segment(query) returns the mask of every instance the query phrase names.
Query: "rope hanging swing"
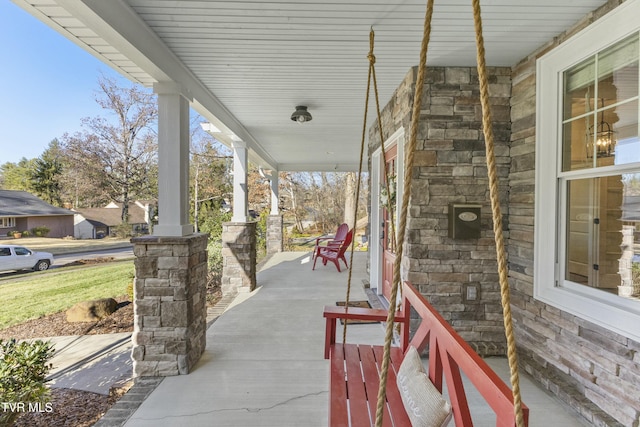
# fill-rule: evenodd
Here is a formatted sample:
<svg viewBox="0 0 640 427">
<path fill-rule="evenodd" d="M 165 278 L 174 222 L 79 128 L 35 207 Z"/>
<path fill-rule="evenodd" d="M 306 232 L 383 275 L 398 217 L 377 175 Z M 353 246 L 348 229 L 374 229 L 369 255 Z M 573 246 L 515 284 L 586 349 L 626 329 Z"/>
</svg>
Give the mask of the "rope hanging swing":
<svg viewBox="0 0 640 427">
<path fill-rule="evenodd" d="M 495 160 L 494 143 L 490 105 L 480 5 L 479 0 L 471 0 L 473 9 L 477 54 L 477 67 L 479 79 L 483 129 L 485 144 L 492 214 L 503 315 L 514 407 L 514 416 L 518 427 L 524 426 L 524 421 L 520 389 L 515 339 L 511 313 L 506 254 L 502 229 L 502 217 L 499 201 L 498 180 Z M 417 133 L 422 101 L 423 88 L 426 76 L 426 62 L 431 30 L 434 0 L 428 0 L 426 10 L 415 94 L 413 104 L 409 145 L 406 160 L 401 210 L 398 233 L 392 228 L 392 234 L 396 239 L 396 257 L 394 263 L 393 280 L 386 326 L 384 349 L 377 403 L 375 426 L 380 427 L 382 424 L 389 365 L 391 344 L 393 337 L 396 306 L 400 281 L 400 272 L 410 195 L 414 157 L 417 145 Z M 383 158 L 386 158 L 375 71 L 375 58 L 373 54 L 374 34 L 372 29 L 370 33 L 369 71 L 365 107 L 360 158 L 359 177 L 356 189 L 356 201 L 359 197 L 363 159 L 370 88 L 372 80 L 374 85 L 378 122 Z M 349 301 L 353 262 L 354 242 L 351 244 L 351 259 L 348 278 L 346 302 L 345 306 L 349 308 Z M 388 172 L 385 167 L 384 182 L 389 195 L 389 179 Z M 346 342 L 347 321 L 345 322 L 342 342 Z M 391 201 L 387 197 L 387 208 L 392 216 Z M 394 226 L 393 215 L 390 224 Z"/>
<path fill-rule="evenodd" d="M 363 124 L 361 140 L 359 167 L 354 208 L 355 212 L 353 217 L 357 219 L 357 207 L 360 194 L 365 142 L 366 138 L 368 109 L 371 87 L 373 85 L 376 108 L 378 128 L 380 136 L 380 140 L 384 141 L 382 126 L 381 113 L 375 68 L 376 59 L 374 53 L 374 46 L 375 34 L 372 27 L 369 35 L 370 49 L 368 55 L 369 65 Z M 350 254 L 350 259 L 348 271 L 347 287 L 345 307 L 349 307 L 352 278 L 352 270 L 355 245 L 355 239 L 351 241 Z M 389 213 L 390 219 L 392 246 L 394 246 L 396 233 L 392 205 L 391 197 L 387 197 L 386 205 L 385 207 Z M 391 194 L 389 171 L 385 167 L 384 178 L 384 185 L 388 194 Z M 345 322 L 343 330 L 343 342 L 346 342 L 347 328 L 348 322 Z M 386 159 L 386 152 L 383 144 L 381 144 L 382 157 Z"/>
</svg>

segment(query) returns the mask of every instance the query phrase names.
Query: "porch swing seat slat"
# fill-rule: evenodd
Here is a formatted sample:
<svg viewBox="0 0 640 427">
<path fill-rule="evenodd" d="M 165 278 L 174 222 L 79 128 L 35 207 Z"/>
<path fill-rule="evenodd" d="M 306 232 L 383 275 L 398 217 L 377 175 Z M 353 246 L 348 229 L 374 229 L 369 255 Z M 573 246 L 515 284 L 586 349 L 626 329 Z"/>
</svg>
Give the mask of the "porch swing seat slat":
<svg viewBox="0 0 640 427">
<path fill-rule="evenodd" d="M 338 426 L 369 427 L 374 424 L 375 418 L 377 395 L 379 384 L 379 374 L 382 362 L 382 347 L 378 346 L 339 343 L 334 346 L 335 353 L 331 360 L 331 391 L 332 401 L 330 411 L 330 426 Z M 395 347 L 392 351 L 391 367 L 384 414 L 383 426 L 411 425 L 403 406 L 400 395 L 395 385 L 395 374 L 402 360 L 402 351 Z M 341 396 L 340 400 L 335 398 Z"/>
<path fill-rule="evenodd" d="M 513 397 L 510 389 L 487 364 L 457 333 L 410 283 L 404 282 L 402 295 L 402 311 L 397 314 L 395 320 L 401 326 L 399 347 L 391 347 L 383 426 L 412 426 L 397 386 L 396 376 L 407 350 L 412 346 L 420 352 L 429 346 L 429 379 L 441 393 L 446 378 L 448 394 L 456 426 L 473 426 L 462 378 L 463 372 L 496 415 L 496 426 L 515 426 Z M 330 359 L 330 386 L 329 423 L 330 427 L 345 426 L 374 426 L 384 347 L 375 345 L 336 342 L 336 319 L 348 319 L 386 321 L 387 310 L 347 307 L 325 306 L 324 315 L 326 321 L 325 358 Z M 409 341 L 409 327 L 412 310 L 422 321 Z M 528 425 L 528 408 L 523 404 L 525 426 Z"/>
</svg>

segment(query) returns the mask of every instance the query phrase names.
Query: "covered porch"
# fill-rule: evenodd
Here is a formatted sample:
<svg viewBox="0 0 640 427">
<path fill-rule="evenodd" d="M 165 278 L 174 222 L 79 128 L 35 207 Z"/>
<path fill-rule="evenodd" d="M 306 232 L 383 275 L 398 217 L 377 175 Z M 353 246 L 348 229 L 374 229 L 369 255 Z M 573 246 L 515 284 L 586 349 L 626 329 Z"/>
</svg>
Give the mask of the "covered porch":
<svg viewBox="0 0 640 427">
<path fill-rule="evenodd" d="M 323 358 L 325 324 L 322 315 L 323 306 L 345 300 L 347 273 L 339 273 L 330 265 L 311 270 L 309 253 L 283 252 L 272 256 L 257 274 L 258 286 L 254 292 L 241 292 L 229 307 L 207 330 L 207 344 L 205 352 L 190 374 L 166 377 L 126 422 L 125 426 L 172 426 L 178 424 L 186 426 L 291 426 L 295 425 L 326 426 L 328 413 L 329 361 Z M 530 426 L 580 426 L 584 425 L 559 403 L 535 385 L 529 377 L 522 375 L 523 401 L 531 408 Z M 384 330 L 382 324 L 360 324 L 348 326 L 348 341 L 377 344 L 383 344 Z M 351 300 L 367 300 L 367 295 L 362 283 L 368 279 L 365 252 L 355 252 Z M 495 425 L 491 410 L 483 405 L 473 390 L 469 389 L 469 397 L 478 427 Z M 490 364 L 504 379 L 508 379 L 507 358 L 488 358 Z M 106 423 L 113 414 L 107 413 L 102 422 Z"/>
<path fill-rule="evenodd" d="M 247 162 L 251 161 L 271 177 L 273 222 L 277 225 L 278 171 L 356 171 L 366 78 L 369 29 L 374 26 L 381 102 L 389 106 L 380 119 L 387 134 L 379 138 L 370 127 L 368 140 L 371 192 L 370 224 L 382 223 L 380 175 L 390 162 L 375 150 L 393 142 L 401 154 L 416 82 L 410 77 L 417 62 L 425 7 L 423 0 L 390 3 L 380 0 L 348 3 L 309 1 L 212 2 L 135 0 L 50 0 L 44 1 L 12 0 L 20 6 L 132 80 L 153 88 L 158 98 L 159 223 L 153 235 L 136 241 L 136 328 L 133 353 L 136 377 L 169 376 L 130 421 L 131 425 L 189 423 L 207 425 L 206 416 L 255 416 L 255 420 L 230 420 L 228 425 L 268 424 L 266 413 L 303 414 L 291 423 L 325 425 L 327 366 L 321 355 L 321 307 L 342 298 L 344 285 L 333 270 L 315 274 L 298 260 L 274 256 L 274 265 L 257 274 L 251 255 L 251 223 L 247 221 Z M 571 222 L 558 220 L 561 208 L 560 179 L 584 179 L 582 165 L 568 177 L 541 165 L 559 165 L 564 151 L 567 164 L 585 158 L 597 163 L 600 155 L 585 148 L 583 93 L 575 91 L 576 130 L 563 140 L 563 112 L 558 100 L 575 88 L 558 86 L 562 76 L 582 61 L 628 56 L 630 63 L 612 60 L 611 70 L 619 70 L 620 99 L 610 94 L 606 109 L 632 105 L 617 131 L 635 145 L 638 140 L 638 90 L 639 0 L 541 1 L 482 2 L 488 63 L 495 72 L 490 83 L 499 139 L 498 155 L 509 259 L 509 276 L 520 358 L 541 384 L 595 425 L 639 425 L 640 312 L 636 300 L 623 300 L 561 274 L 559 258 L 573 256 L 561 240 Z M 481 237 L 457 243 L 447 232 L 449 205 L 468 204 L 487 213 L 483 137 L 481 133 L 471 7 L 466 1 L 438 2 L 428 62 L 431 80 L 422 88 L 430 100 L 421 104 L 419 164 L 411 173 L 418 177 L 412 189 L 410 251 L 403 260 L 408 277 L 450 313 L 452 324 L 488 345 L 502 340 L 489 216 L 481 215 Z M 189 119 L 190 107 L 211 123 L 207 130 L 234 150 L 234 215 L 228 231 L 229 258 L 239 262 L 228 270 L 229 289 L 247 297 L 207 330 L 205 316 L 206 236 L 195 233 L 189 217 Z M 640 162 L 634 158 L 589 173 L 637 175 Z M 384 279 L 379 255 L 371 254 L 369 272 L 359 271 L 377 287 Z M 592 234 L 592 254 L 581 264 L 604 274 L 599 264 L 591 262 L 600 242 L 611 241 L 617 257 L 619 242 Z M 549 415 L 550 400 L 537 410 L 527 395 L 534 424 L 568 425 L 534 418 Z M 605 258 L 609 278 L 621 283 L 618 261 Z M 296 122 L 291 112 L 305 106 L 314 119 Z M 612 196 L 611 224 L 620 223 L 619 204 Z M 372 227 L 370 241 L 376 243 L 389 234 Z M 574 85 L 597 85 L 599 73 L 593 76 Z M 627 249 L 623 261 L 630 263 L 633 250 Z M 280 418 L 276 424 L 285 426 L 292 418 Z M 622 194 L 618 186 L 602 193 Z M 398 177 L 404 156 L 398 154 Z M 597 107 L 587 115 L 597 119 Z"/>
</svg>

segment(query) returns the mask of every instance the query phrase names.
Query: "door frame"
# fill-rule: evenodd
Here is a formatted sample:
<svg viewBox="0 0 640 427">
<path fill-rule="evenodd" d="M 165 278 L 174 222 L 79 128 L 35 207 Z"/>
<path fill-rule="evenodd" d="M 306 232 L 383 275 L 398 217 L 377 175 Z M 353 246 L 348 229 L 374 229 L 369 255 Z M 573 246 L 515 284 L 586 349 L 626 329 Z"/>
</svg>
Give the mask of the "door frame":
<svg viewBox="0 0 640 427">
<path fill-rule="evenodd" d="M 381 243 L 381 225 L 382 217 L 381 213 L 380 194 L 381 187 L 380 182 L 382 177 L 384 161 L 382 157 L 382 148 L 378 147 L 371 155 L 371 169 L 370 173 L 371 191 L 371 221 L 370 225 L 371 239 L 369 248 L 370 256 L 370 285 L 378 295 L 382 295 L 382 261 L 383 251 Z M 397 157 L 397 173 L 396 177 L 397 189 L 397 196 L 396 211 L 394 215 L 396 230 L 398 229 L 399 208 L 400 208 L 404 185 L 405 144 L 406 144 L 404 127 L 401 127 L 392 134 L 384 143 L 385 151 L 397 144 L 398 148 Z"/>
</svg>

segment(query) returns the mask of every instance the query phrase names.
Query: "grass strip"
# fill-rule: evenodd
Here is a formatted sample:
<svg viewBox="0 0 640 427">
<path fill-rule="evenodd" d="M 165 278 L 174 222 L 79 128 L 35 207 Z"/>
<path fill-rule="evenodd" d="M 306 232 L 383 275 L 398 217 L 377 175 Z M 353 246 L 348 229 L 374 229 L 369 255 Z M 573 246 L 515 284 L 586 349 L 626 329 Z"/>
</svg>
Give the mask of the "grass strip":
<svg viewBox="0 0 640 427">
<path fill-rule="evenodd" d="M 65 310 L 81 301 L 120 296 L 126 294 L 127 284 L 132 281 L 134 266 L 132 261 L 126 261 L 69 269 L 56 269 L 38 273 L 33 273 L 24 278 L 0 282 L 0 301 L 2 301 L 2 310 L 0 310 L 0 328 L 5 328 L 25 321 Z"/>
</svg>

